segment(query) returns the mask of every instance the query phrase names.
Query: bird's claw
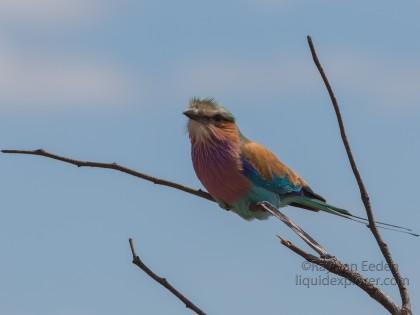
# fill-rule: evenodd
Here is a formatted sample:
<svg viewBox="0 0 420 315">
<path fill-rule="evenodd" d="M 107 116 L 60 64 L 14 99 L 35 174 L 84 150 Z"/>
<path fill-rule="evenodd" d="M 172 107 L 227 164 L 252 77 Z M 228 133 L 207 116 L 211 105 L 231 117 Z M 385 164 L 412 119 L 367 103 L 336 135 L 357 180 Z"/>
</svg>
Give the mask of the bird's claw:
<svg viewBox="0 0 420 315">
<path fill-rule="evenodd" d="M 220 207 L 225 210 L 228 211 L 232 210 L 231 209 L 231 207 L 229 205 L 222 201 L 218 200 L 216 202 L 218 203 L 219 207 Z"/>
</svg>

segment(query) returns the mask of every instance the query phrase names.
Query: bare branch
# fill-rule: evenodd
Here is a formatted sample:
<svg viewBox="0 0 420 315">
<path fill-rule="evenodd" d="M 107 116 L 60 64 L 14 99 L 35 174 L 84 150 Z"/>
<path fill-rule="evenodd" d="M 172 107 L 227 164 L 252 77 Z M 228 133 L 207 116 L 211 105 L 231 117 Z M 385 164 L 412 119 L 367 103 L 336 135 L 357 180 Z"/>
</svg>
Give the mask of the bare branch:
<svg viewBox="0 0 420 315">
<path fill-rule="evenodd" d="M 369 196 L 362 179 L 353 156 L 349 142 L 346 133 L 343 121 L 338 103 L 327 77 L 319 60 L 316 53 L 311 37 L 307 36 L 308 45 L 309 45 L 313 60 L 319 72 L 326 87 L 335 111 L 340 131 L 341 138 L 345 148 L 352 170 L 357 182 L 360 192 L 362 201 L 366 211 L 369 222 L 369 227 L 372 232 L 385 259 L 390 268 L 391 272 L 397 283 L 402 301 L 402 308 L 401 310 L 402 314 L 411 314 L 411 305 L 408 290 L 398 269 L 398 267 L 395 263 L 391 255 L 389 248 L 382 238 L 378 230 L 376 225 L 372 208 L 370 202 Z"/>
<path fill-rule="evenodd" d="M 11 154 L 17 154 L 34 155 L 41 156 L 57 160 L 74 165 L 78 167 L 86 167 L 101 168 L 110 169 L 122 172 L 151 182 L 155 184 L 169 187 L 177 189 L 197 196 L 211 201 L 215 200 L 206 192 L 200 189 L 197 190 L 177 183 L 155 177 L 148 175 L 120 165 L 116 163 L 108 163 L 88 161 L 83 161 L 65 157 L 50 153 L 42 149 L 37 150 L 1 150 L 2 153 Z"/>
<path fill-rule="evenodd" d="M 185 304 L 186 307 L 190 309 L 194 312 L 199 315 L 206 315 L 206 313 L 204 312 L 186 297 L 180 292 L 176 289 L 164 278 L 160 277 L 156 274 L 148 267 L 144 264 L 140 258 L 136 253 L 133 240 L 130 237 L 129 240 L 130 248 L 132 253 L 133 259 L 132 263 L 134 264 L 142 270 L 153 279 L 169 291 Z"/>
<path fill-rule="evenodd" d="M 389 296 L 388 296 L 381 290 L 366 279 L 360 274 L 354 271 L 334 257 L 318 257 L 306 252 L 289 241 L 278 236 L 282 244 L 306 260 L 323 268 L 352 282 L 364 291 L 375 300 L 383 306 L 392 314 L 399 314 L 399 309 Z"/>
</svg>

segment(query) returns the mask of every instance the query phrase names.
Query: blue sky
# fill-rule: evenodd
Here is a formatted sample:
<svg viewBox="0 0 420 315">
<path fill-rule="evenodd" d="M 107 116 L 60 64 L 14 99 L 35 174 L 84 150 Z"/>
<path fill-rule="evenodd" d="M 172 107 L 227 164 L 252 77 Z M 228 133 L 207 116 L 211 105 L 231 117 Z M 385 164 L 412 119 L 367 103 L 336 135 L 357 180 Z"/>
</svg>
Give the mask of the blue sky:
<svg viewBox="0 0 420 315">
<path fill-rule="evenodd" d="M 184 117 L 180 114 L 191 96 L 213 96 L 234 113 L 244 135 L 265 145 L 308 180 L 312 187 L 334 204 L 364 215 L 358 192 L 342 146 L 330 102 L 310 56 L 305 36 L 311 34 L 340 102 L 353 149 L 379 219 L 419 229 L 418 188 L 420 145 L 420 56 L 418 2 L 365 1 L 282 1 L 268 0 L 220 1 L 183 1 L 7 0 L 0 3 L 0 148 L 44 149 L 77 158 L 120 163 L 147 173 L 195 187 L 201 187 L 192 170 Z M 0 161 L 0 188 L 2 193 L 0 228 L 1 265 L 0 272 L 0 313 L 14 315 L 189 314 L 182 304 L 131 264 L 128 237 L 134 237 L 140 256 L 159 274 L 165 276 L 209 314 L 374 314 L 386 313 L 362 291 L 353 287 L 295 285 L 296 276 L 315 278 L 326 272 L 302 270 L 302 259 L 277 243 L 276 233 L 301 244 L 292 232 L 275 220 L 247 222 L 216 207 L 213 203 L 112 171 L 93 169 L 79 169 L 51 160 L 34 157 L 2 155 Z M 288 207 L 283 210 L 339 258 L 362 268 L 364 260 L 380 265 L 382 258 L 368 229 L 324 214 L 316 214 Z M 408 278 L 414 313 L 420 310 L 419 240 L 384 230 L 383 234 L 404 276 Z M 381 287 L 399 301 L 395 285 Z M 383 279 L 390 275 L 375 270 L 364 274 Z"/>
</svg>

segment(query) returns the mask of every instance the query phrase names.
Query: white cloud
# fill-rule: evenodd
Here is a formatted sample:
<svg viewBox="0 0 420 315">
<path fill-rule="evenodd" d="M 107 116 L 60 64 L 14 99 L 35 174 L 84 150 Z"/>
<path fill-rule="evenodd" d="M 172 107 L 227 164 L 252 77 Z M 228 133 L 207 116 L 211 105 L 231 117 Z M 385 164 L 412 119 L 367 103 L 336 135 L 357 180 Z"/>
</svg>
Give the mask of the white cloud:
<svg viewBox="0 0 420 315">
<path fill-rule="evenodd" d="M 11 108 L 17 106 L 28 108 L 57 107 L 86 107 L 95 106 L 122 105 L 129 97 L 137 94 L 135 79 L 124 71 L 106 62 L 99 62 L 95 60 L 77 58 L 73 56 L 45 56 L 13 50 L 8 46 L 0 45 L 0 108 Z"/>
<path fill-rule="evenodd" d="M 104 13 L 99 11 L 101 7 L 97 0 L 0 0 L 0 20 L 17 23 L 33 23 L 48 24 L 55 23 L 72 22 L 91 19 Z"/>
<path fill-rule="evenodd" d="M 48 50 L 48 46 L 39 45 L 35 44 L 28 46 L 25 35 L 29 33 L 42 39 L 44 34 L 52 31 L 58 34 L 66 30 L 77 33 L 94 23 L 99 21 L 112 12 L 110 2 L 102 3 L 97 0 L 0 0 L 0 109 L 10 109 L 17 106 L 26 108 L 107 106 L 114 104 L 123 104 L 130 96 L 137 95 L 135 84 L 136 79 L 126 71 L 108 61 L 100 61 L 98 56 L 87 56 L 80 50 L 75 50 L 71 52 Z M 14 28 L 23 31 L 13 32 Z"/>
</svg>

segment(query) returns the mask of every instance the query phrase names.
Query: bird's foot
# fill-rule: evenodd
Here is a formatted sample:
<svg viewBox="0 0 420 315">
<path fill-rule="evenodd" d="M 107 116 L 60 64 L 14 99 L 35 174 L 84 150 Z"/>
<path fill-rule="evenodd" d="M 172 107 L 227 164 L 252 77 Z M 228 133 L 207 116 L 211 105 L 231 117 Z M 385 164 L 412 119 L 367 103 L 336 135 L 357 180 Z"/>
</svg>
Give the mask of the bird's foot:
<svg viewBox="0 0 420 315">
<path fill-rule="evenodd" d="M 221 208 L 227 211 L 230 211 L 231 209 L 231 207 L 227 204 L 224 202 L 220 200 L 216 200 L 216 201 Z"/>
</svg>

